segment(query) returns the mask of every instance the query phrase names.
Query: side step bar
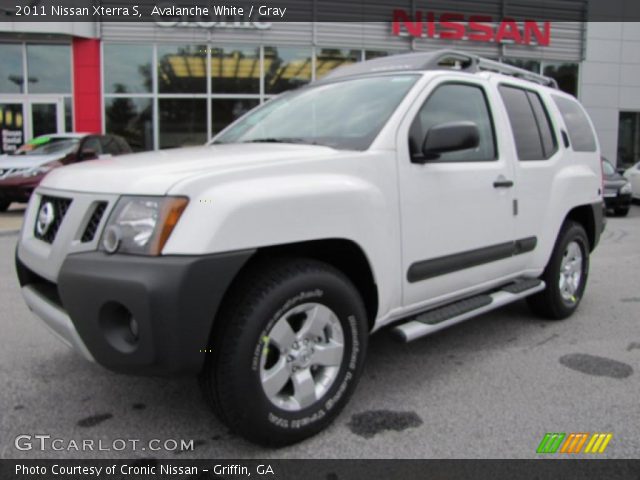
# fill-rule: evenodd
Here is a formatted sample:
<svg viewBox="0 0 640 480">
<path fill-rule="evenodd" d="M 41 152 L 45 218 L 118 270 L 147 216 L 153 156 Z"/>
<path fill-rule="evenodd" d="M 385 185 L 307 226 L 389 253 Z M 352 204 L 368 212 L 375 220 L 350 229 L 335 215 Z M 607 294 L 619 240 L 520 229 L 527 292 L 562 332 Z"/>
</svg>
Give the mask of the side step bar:
<svg viewBox="0 0 640 480">
<path fill-rule="evenodd" d="M 412 318 L 412 319 L 393 328 L 392 332 L 405 342 L 409 342 L 436 332 L 445 328 L 481 314 L 498 308 L 543 290 L 546 286 L 544 282 L 538 279 L 526 279 L 511 283 L 492 293 L 483 294 L 461 300 L 448 305 L 431 310 Z"/>
</svg>

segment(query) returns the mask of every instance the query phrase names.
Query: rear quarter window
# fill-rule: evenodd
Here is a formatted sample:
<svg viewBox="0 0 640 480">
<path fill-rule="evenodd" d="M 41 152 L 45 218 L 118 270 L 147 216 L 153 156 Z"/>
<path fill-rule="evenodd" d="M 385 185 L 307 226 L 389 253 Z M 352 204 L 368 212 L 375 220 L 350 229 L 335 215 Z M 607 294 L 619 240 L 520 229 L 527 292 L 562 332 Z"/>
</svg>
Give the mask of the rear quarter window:
<svg viewBox="0 0 640 480">
<path fill-rule="evenodd" d="M 560 112 L 567 128 L 569 137 L 573 150 L 577 152 L 594 152 L 597 150 L 595 136 L 588 119 L 582 108 L 576 101 L 563 97 L 551 95 Z"/>
</svg>

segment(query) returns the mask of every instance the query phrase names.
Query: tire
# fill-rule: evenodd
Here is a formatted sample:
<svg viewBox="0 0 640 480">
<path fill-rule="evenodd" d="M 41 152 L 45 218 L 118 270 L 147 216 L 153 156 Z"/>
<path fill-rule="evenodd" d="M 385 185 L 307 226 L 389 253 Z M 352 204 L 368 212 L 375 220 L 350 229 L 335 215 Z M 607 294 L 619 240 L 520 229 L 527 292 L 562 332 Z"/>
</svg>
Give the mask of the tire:
<svg viewBox="0 0 640 480">
<path fill-rule="evenodd" d="M 528 303 L 533 312 L 542 317 L 551 320 L 560 320 L 569 317 L 578 307 L 582 299 L 586 286 L 589 270 L 589 260 L 590 244 L 584 228 L 579 224 L 573 221 L 566 221 L 562 228 L 558 237 L 550 260 L 541 278 L 546 284 L 546 289 L 527 298 Z M 573 281 L 563 283 L 567 288 L 563 291 L 561 287 L 561 270 L 565 256 L 570 266 L 568 272 L 579 272 L 579 279 L 573 276 Z M 579 265 L 571 262 L 577 247 L 581 256 L 581 261 Z"/>
<path fill-rule="evenodd" d="M 6 212 L 11 204 L 13 202 L 7 201 L 0 201 L 0 212 Z"/>
<path fill-rule="evenodd" d="M 362 371 L 368 341 L 368 324 L 364 305 L 357 290 L 347 277 L 331 266 L 314 260 L 290 258 L 258 263 L 245 272 L 231 289 L 218 316 L 211 343 L 211 350 L 200 378 L 205 395 L 214 411 L 231 430 L 251 441 L 266 446 L 277 447 L 296 443 L 323 430 L 336 418 L 352 394 Z M 308 344 L 301 340 L 303 332 L 307 332 Z M 343 347 L 341 357 L 337 354 L 341 339 Z M 294 344 L 291 334 L 298 335 Z M 314 388 L 310 388 L 310 380 L 314 382 Z"/>
<path fill-rule="evenodd" d="M 623 217 L 628 215 L 630 208 L 628 207 L 625 207 L 621 208 L 616 208 L 615 210 L 615 214 L 618 216 L 623 216 Z"/>
</svg>

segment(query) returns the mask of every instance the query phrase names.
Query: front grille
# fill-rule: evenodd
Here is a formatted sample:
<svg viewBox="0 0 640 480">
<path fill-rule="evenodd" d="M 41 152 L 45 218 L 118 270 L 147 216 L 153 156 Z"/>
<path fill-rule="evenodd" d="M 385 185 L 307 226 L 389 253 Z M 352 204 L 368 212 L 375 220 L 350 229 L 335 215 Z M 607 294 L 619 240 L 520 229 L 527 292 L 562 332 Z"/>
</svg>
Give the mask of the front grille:
<svg viewBox="0 0 640 480">
<path fill-rule="evenodd" d="M 34 236 L 43 241 L 49 243 L 53 243 L 54 240 L 66 213 L 72 201 L 71 199 L 59 197 L 53 197 L 44 195 L 41 199 L 36 216 L 36 222 L 34 226 Z M 48 223 L 40 216 L 46 204 L 50 204 L 53 210 L 53 215 Z"/>
<path fill-rule="evenodd" d="M 92 214 L 86 226 L 80 241 L 84 243 L 90 242 L 93 240 L 97 232 L 98 227 L 103 216 L 107 206 L 107 202 L 98 202 L 95 206 Z"/>
</svg>

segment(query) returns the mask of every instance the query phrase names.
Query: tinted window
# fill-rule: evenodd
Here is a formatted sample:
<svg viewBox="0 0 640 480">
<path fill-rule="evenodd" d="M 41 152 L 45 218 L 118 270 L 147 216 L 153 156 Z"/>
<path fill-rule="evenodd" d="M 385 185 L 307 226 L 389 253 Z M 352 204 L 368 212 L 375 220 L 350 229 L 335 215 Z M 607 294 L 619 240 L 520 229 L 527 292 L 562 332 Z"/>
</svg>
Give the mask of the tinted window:
<svg viewBox="0 0 640 480">
<path fill-rule="evenodd" d="M 545 159 L 550 158 L 555 153 L 557 145 L 556 139 L 548 112 L 538 94 L 528 91 L 527 94 L 537 122 L 540 138 L 542 145 Z"/>
<path fill-rule="evenodd" d="M 106 93 L 143 93 L 152 91 L 152 45 L 116 44 L 106 44 L 104 46 L 104 88 Z"/>
<path fill-rule="evenodd" d="M 553 98 L 557 106 L 560 111 L 566 125 L 573 150 L 579 152 L 592 152 L 596 151 L 596 143 L 594 134 L 585 113 L 577 102 L 566 98 L 554 95 Z"/>
<path fill-rule="evenodd" d="M 212 82 L 211 89 L 213 93 L 259 93 L 260 89 L 260 51 L 259 47 L 219 47 L 211 50 L 211 74 Z"/>
<path fill-rule="evenodd" d="M 0 93 L 22 93 L 24 89 L 24 79 L 22 55 L 22 46 L 18 44 L 0 44 L 0 58 L 2 58 L 2 74 L 0 74 Z"/>
<path fill-rule="evenodd" d="M 109 136 L 105 136 L 101 138 L 102 149 L 103 153 L 113 155 L 118 155 L 120 152 L 119 146 L 117 144 L 114 138 Z"/>
<path fill-rule="evenodd" d="M 120 152 L 123 154 L 132 152 L 132 150 L 128 143 L 122 138 L 120 137 L 114 137 L 115 141 L 117 142 L 120 149 Z"/>
<path fill-rule="evenodd" d="M 500 86 L 500 92 L 506 108 L 512 128 L 518 156 L 519 160 L 539 160 L 545 158 L 543 146 L 535 115 L 526 91 L 522 89 L 504 86 Z"/>
<path fill-rule="evenodd" d="M 27 45 L 28 93 L 71 93 L 71 49 L 70 45 Z"/>
<path fill-rule="evenodd" d="M 441 154 L 438 161 L 484 161 L 493 160 L 497 158 L 491 117 L 485 95 L 481 87 L 461 84 L 445 84 L 437 88 L 426 100 L 411 127 L 409 145 L 411 154 L 418 154 L 427 132 L 431 127 L 445 123 L 460 121 L 473 121 L 479 129 L 480 139 L 479 146 L 474 149 Z"/>
<path fill-rule="evenodd" d="M 81 150 L 81 156 L 80 160 L 83 160 L 87 158 L 81 158 L 84 157 L 89 156 L 89 158 L 94 158 L 93 155 L 96 157 L 102 154 L 101 144 L 97 137 L 88 137 L 82 145 Z"/>
<path fill-rule="evenodd" d="M 158 45 L 158 78 L 158 92 L 163 93 L 205 93 L 207 88 L 206 68 L 207 64 L 207 47 L 200 45 L 182 45 L 178 46 Z"/>
<path fill-rule="evenodd" d="M 125 138 L 134 151 L 153 150 L 152 103 L 151 99 L 145 98 L 126 98 L 118 97 L 116 98 L 105 98 L 105 110 L 106 132 L 119 135 Z"/>
<path fill-rule="evenodd" d="M 264 78 L 265 92 L 268 94 L 280 93 L 290 89 L 299 87 L 309 82 L 312 76 L 312 53 L 310 48 L 286 47 L 264 47 Z"/>
</svg>

